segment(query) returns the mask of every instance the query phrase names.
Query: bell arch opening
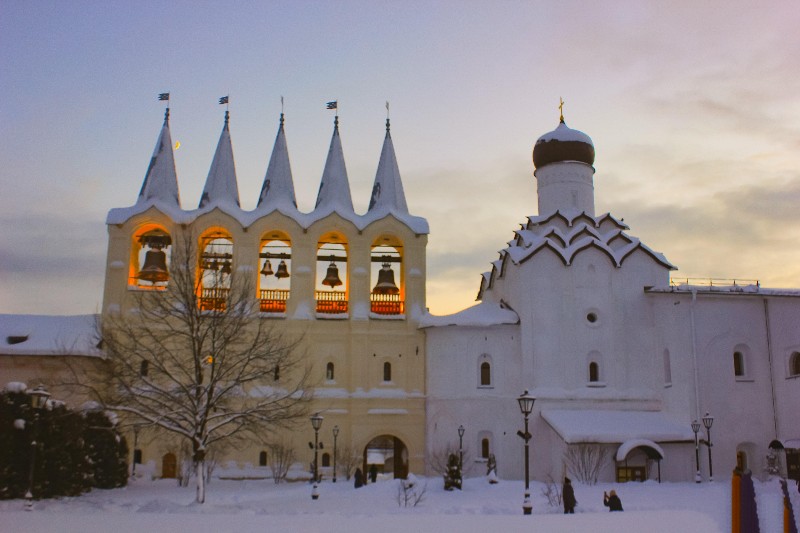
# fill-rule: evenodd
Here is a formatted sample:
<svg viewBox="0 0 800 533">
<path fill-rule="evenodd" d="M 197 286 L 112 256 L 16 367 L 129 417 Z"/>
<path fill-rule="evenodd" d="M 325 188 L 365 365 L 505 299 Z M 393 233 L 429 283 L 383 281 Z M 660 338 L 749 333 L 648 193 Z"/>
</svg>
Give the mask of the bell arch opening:
<svg viewBox="0 0 800 533">
<path fill-rule="evenodd" d="M 381 235 L 373 242 L 370 252 L 371 268 L 370 275 L 371 279 L 370 308 L 372 313 L 387 316 L 404 314 L 405 286 L 403 272 L 403 249 L 402 242 L 394 236 L 386 235 Z"/>
<path fill-rule="evenodd" d="M 199 281 L 199 299 L 198 303 L 202 311 L 225 311 L 230 294 L 231 277 L 233 270 L 233 241 L 231 237 L 225 230 L 214 229 L 205 233 L 200 239 L 200 253 L 198 269 Z"/>
<path fill-rule="evenodd" d="M 316 302 L 316 312 L 324 314 L 344 314 L 348 312 L 348 244 L 343 235 L 337 232 L 329 232 L 320 238 L 317 249 L 317 265 L 315 298 Z"/>
<path fill-rule="evenodd" d="M 169 269 L 171 258 L 172 239 L 168 232 L 160 225 L 150 224 L 139 229 L 134 235 L 131 243 L 132 247 L 130 257 L 128 285 L 139 289 L 150 290 L 165 290 L 170 279 Z"/>
<path fill-rule="evenodd" d="M 366 478 L 371 482 L 380 479 L 406 479 L 409 473 L 409 455 L 407 446 L 395 435 L 385 434 L 374 438 L 368 442 L 363 451 L 363 471 Z"/>
<path fill-rule="evenodd" d="M 272 231 L 262 237 L 259 256 L 258 292 L 261 312 L 270 313 L 286 313 L 286 303 L 290 296 L 290 282 L 292 267 L 292 253 L 291 240 L 286 233 L 279 231 Z"/>
</svg>

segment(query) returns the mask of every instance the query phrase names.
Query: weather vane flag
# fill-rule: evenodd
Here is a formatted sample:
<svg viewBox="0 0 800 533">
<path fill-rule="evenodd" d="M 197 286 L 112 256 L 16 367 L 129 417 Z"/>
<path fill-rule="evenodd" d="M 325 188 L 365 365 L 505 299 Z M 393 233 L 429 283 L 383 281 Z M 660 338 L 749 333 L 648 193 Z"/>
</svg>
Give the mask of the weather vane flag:
<svg viewBox="0 0 800 533">
<path fill-rule="evenodd" d="M 159 93 L 158 98 L 159 101 L 169 101 L 170 99 L 170 94 L 169 92 L 165 92 L 163 93 Z"/>
<path fill-rule="evenodd" d="M 337 110 L 338 108 L 338 101 L 336 100 L 332 101 L 330 101 L 326 103 L 326 108 L 329 110 Z"/>
</svg>

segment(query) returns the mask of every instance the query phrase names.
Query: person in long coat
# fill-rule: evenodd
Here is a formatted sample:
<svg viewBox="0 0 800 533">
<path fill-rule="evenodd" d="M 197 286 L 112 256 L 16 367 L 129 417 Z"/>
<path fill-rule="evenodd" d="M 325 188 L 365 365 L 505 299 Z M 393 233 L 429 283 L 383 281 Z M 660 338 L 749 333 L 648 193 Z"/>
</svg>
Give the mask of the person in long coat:
<svg viewBox="0 0 800 533">
<path fill-rule="evenodd" d="M 564 514 L 574 514 L 574 509 L 577 503 L 575 496 L 574 489 L 569 478 L 565 478 L 564 483 L 562 489 L 562 496 L 564 508 Z"/>
<path fill-rule="evenodd" d="M 609 494 L 604 492 L 604 505 L 609 507 L 609 511 L 623 511 L 621 501 L 614 490 L 611 490 Z"/>
</svg>

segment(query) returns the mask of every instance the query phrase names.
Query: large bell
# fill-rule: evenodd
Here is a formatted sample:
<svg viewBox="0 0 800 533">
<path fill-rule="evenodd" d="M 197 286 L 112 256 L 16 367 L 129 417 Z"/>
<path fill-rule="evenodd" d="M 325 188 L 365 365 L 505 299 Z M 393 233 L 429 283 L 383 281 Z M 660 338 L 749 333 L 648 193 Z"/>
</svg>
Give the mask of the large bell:
<svg viewBox="0 0 800 533">
<path fill-rule="evenodd" d="M 275 277 L 280 278 L 286 278 L 290 276 L 286 262 L 283 260 L 281 260 L 275 273 Z"/>
<path fill-rule="evenodd" d="M 329 287 L 334 288 L 343 284 L 339 277 L 338 268 L 333 260 L 328 267 L 326 276 L 322 283 L 324 285 L 331 286 Z"/>
<path fill-rule="evenodd" d="M 394 272 L 391 268 L 389 263 L 383 263 L 382 267 L 378 273 L 378 281 L 373 290 L 374 293 L 379 294 L 399 294 L 399 289 L 396 285 L 394 279 Z"/>
<path fill-rule="evenodd" d="M 263 267 L 260 272 L 262 276 L 268 276 L 273 274 L 274 273 L 272 269 L 271 262 L 268 260 L 266 260 Z"/>
<path fill-rule="evenodd" d="M 136 276 L 136 278 L 153 283 L 169 281 L 169 275 L 166 262 L 166 253 L 161 250 L 147 250 L 145 257 L 144 266 Z"/>
</svg>

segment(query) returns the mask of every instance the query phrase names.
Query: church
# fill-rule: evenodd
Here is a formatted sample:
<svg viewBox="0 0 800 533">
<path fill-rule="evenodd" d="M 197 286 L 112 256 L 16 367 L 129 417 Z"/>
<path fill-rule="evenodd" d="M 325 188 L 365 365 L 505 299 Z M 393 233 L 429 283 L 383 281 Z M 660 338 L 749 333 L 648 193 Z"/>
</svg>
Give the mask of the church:
<svg viewBox="0 0 800 533">
<path fill-rule="evenodd" d="M 303 339 L 303 356 L 315 378 L 309 411 L 323 416 L 320 468 L 326 479 L 334 475 L 333 443 L 353 451 L 385 475 L 432 474 L 437 456 L 461 449 L 466 475 L 482 475 L 493 456 L 500 479 L 521 479 L 525 474 L 524 444 L 528 444 L 532 479 L 559 479 L 589 454 L 600 481 L 698 480 L 727 475 L 735 468 L 800 478 L 800 289 L 767 289 L 756 281 L 673 279 L 674 264 L 633 236 L 621 218 L 594 212 L 594 143 L 589 136 L 566 125 L 563 115 L 554 130 L 541 136 L 532 147 L 539 209 L 497 241 L 510 237 L 482 277 L 475 306 L 445 317 L 430 315 L 425 304 L 427 221 L 408 210 L 388 119 L 367 213 L 355 214 L 337 116 L 314 210 L 306 214 L 297 208 L 283 113 L 255 210 L 240 208 L 228 111 L 198 207 L 186 210 L 181 203 L 167 111 L 138 197 L 131 207 L 110 209 L 106 222 L 109 236 L 102 310 L 98 316 L 58 317 L 0 315 L 0 368 L 5 382 L 46 383 L 57 393 L 60 374 L 68 361 L 102 370 L 102 345 L 97 347 L 95 322 L 134 311 L 132 295 L 170 290 L 176 241 L 188 236 L 197 241 L 198 305 L 207 312 L 222 308 L 233 276 L 249 279 L 260 320 Z M 176 477 L 181 445 L 152 431 L 130 432 L 133 463 L 150 463 L 157 477 Z M 221 463 L 268 471 L 266 442 L 252 442 L 224 454 Z M 297 469 L 308 469 L 306 442 L 315 434 L 308 423 L 281 436 L 297 451 Z M 277 369 L 263 378 L 263 386 L 274 386 L 282 380 Z M 533 407 L 523 420 L 518 401 L 522 395 Z"/>
</svg>

